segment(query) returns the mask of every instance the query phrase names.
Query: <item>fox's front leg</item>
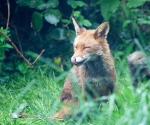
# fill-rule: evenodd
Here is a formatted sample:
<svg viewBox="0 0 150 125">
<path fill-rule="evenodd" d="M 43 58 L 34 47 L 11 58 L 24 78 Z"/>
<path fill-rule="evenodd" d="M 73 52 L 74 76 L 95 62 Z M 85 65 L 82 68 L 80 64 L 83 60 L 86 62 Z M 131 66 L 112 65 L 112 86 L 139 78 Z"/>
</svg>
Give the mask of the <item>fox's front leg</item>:
<svg viewBox="0 0 150 125">
<path fill-rule="evenodd" d="M 60 97 L 60 101 L 64 103 L 64 105 L 61 109 L 60 111 L 55 114 L 54 113 L 54 118 L 62 120 L 66 117 L 64 116 L 66 116 L 70 117 L 71 115 L 71 110 L 72 108 L 70 107 L 77 105 L 78 105 L 77 101 L 72 99 L 72 82 L 71 84 L 70 80 L 66 79 L 65 82 L 62 92 Z"/>
</svg>

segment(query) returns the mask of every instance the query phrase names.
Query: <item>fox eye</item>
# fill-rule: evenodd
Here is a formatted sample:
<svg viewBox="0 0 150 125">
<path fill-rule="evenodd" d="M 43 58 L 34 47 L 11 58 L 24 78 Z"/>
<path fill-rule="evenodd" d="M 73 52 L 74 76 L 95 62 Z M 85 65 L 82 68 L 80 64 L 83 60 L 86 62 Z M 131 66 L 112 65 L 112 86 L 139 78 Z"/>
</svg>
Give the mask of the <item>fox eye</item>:
<svg viewBox="0 0 150 125">
<path fill-rule="evenodd" d="M 77 46 L 74 46 L 75 49 L 77 49 Z"/>
<path fill-rule="evenodd" d="M 87 46 L 83 47 L 83 49 L 87 49 L 91 47 L 90 46 Z"/>
<path fill-rule="evenodd" d="M 142 57 L 139 57 L 138 60 L 142 59 Z"/>
</svg>

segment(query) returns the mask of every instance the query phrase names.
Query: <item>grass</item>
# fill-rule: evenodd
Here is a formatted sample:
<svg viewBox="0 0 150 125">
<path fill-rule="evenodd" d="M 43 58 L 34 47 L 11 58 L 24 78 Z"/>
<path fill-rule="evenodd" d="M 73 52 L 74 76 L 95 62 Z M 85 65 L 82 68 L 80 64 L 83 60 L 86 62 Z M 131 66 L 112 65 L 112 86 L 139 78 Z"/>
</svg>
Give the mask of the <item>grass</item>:
<svg viewBox="0 0 150 125">
<path fill-rule="evenodd" d="M 117 68 L 118 80 L 117 82 L 119 86 L 120 92 L 109 97 L 110 102 L 100 107 L 95 106 L 95 104 L 91 99 L 87 102 L 82 102 L 81 106 L 74 111 L 82 111 L 83 113 L 82 117 L 72 119 L 68 119 L 64 121 L 53 121 L 47 118 L 53 115 L 59 108 L 59 96 L 61 92 L 63 85 L 60 79 L 64 79 L 65 74 L 62 75 L 63 78 L 55 76 L 53 72 L 46 67 L 36 67 L 35 69 L 28 71 L 28 74 L 11 79 L 7 82 L 3 83 L 0 87 L 0 99 L 1 97 L 0 106 L 0 125 L 59 125 L 75 125 L 73 124 L 80 125 L 138 125 L 150 125 L 150 112 L 149 114 L 150 108 L 150 97 L 148 85 L 150 83 L 140 84 L 137 90 L 133 90 L 132 87 L 129 72 L 126 66 L 122 65 L 118 65 Z M 29 118 L 11 119 L 10 114 L 18 108 L 24 101 L 29 105 L 22 111 L 27 113 L 29 116 L 40 115 L 41 118 Z M 115 105 L 114 100 L 117 100 L 119 108 Z"/>
</svg>

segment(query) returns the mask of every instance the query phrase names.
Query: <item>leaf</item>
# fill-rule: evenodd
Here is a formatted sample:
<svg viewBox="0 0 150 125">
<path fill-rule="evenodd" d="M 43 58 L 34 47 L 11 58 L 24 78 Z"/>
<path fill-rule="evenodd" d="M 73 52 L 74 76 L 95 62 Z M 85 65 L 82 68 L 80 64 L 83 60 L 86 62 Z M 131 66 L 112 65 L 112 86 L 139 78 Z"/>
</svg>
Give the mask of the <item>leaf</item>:
<svg viewBox="0 0 150 125">
<path fill-rule="evenodd" d="M 54 63 L 58 66 L 60 66 L 61 60 L 61 58 L 59 57 L 55 57 L 54 59 Z"/>
<path fill-rule="evenodd" d="M 5 44 L 0 44 L 0 48 L 12 48 L 14 47 L 7 43 Z"/>
<path fill-rule="evenodd" d="M 60 20 L 61 15 L 59 11 L 60 10 L 53 9 L 51 9 L 47 11 L 44 13 L 45 20 L 50 23 L 56 25 L 57 25 L 57 24 Z"/>
<path fill-rule="evenodd" d="M 54 8 L 58 6 L 59 5 L 59 1 L 57 0 L 47 0 L 47 2 L 44 1 L 46 0 L 17 0 L 17 3 L 21 5 L 22 6 L 27 6 L 31 8 L 35 8 L 39 10 L 47 9 L 50 8 Z"/>
<path fill-rule="evenodd" d="M 35 31 L 40 31 L 41 27 L 42 29 L 43 23 L 43 15 L 42 14 L 38 12 L 34 12 L 32 15 L 32 19 L 31 20 L 33 28 Z"/>
<path fill-rule="evenodd" d="M 102 1 L 100 5 L 102 15 L 105 20 L 109 20 L 109 19 L 111 15 L 111 13 L 114 13 L 118 8 L 119 4 L 119 0 L 102 0 Z"/>
<path fill-rule="evenodd" d="M 77 1 L 71 0 L 67 0 L 68 5 L 69 5 L 74 9 L 78 7 L 79 6 L 80 7 L 87 6 L 87 4 L 82 1 Z"/>
<path fill-rule="evenodd" d="M 2 30 L 2 32 L 8 35 L 9 32 L 10 34 L 10 30 L 6 29 L 3 29 L 3 27 L 1 27 L 0 30 Z"/>
<path fill-rule="evenodd" d="M 66 39 L 67 35 L 67 31 L 61 28 L 55 28 L 54 31 L 53 29 L 51 33 L 50 31 L 50 36 L 54 39 L 58 40 L 62 40 Z"/>
<path fill-rule="evenodd" d="M 84 21 L 83 19 L 83 25 L 89 27 L 91 26 L 91 22 L 89 20 L 85 19 Z"/>
<path fill-rule="evenodd" d="M 150 21 L 143 18 L 139 18 L 138 20 L 137 18 L 137 23 L 141 25 L 144 24 L 150 25 Z"/>
<path fill-rule="evenodd" d="M 20 63 L 17 65 L 17 69 L 23 74 L 25 74 L 27 72 L 27 68 L 30 67 L 26 64 L 28 63 L 23 62 L 25 63 Z"/>
<path fill-rule="evenodd" d="M 70 20 L 64 19 L 62 19 L 62 23 L 69 24 L 70 22 Z"/>
<path fill-rule="evenodd" d="M 2 43 L 7 39 L 5 37 L 0 34 L 0 43 Z"/>
<path fill-rule="evenodd" d="M 36 9 L 41 10 L 47 9 L 50 8 L 54 8 L 58 6 L 59 5 L 59 1 L 57 0 L 49 0 L 48 2 L 40 1 L 41 2 L 36 1 L 38 2 L 36 6 Z"/>
<path fill-rule="evenodd" d="M 146 1 L 150 1 L 150 0 L 128 0 L 127 7 L 131 8 L 135 8 L 140 6 L 144 4 Z"/>
<path fill-rule="evenodd" d="M 47 9 L 47 4 L 42 0 L 40 0 L 36 2 L 36 9 L 40 10 Z"/>
<path fill-rule="evenodd" d="M 57 0 L 48 0 L 47 4 L 49 5 L 49 8 L 54 8 L 58 6 L 59 5 L 59 1 Z"/>
<path fill-rule="evenodd" d="M 133 21 L 129 20 L 125 20 L 123 23 L 122 27 L 124 28 Z"/>
<path fill-rule="evenodd" d="M 30 8 L 34 8 L 36 4 L 36 1 L 26 0 L 17 0 L 17 3 L 21 5 L 22 6 L 28 6 Z M 42 0 L 38 0 L 40 1 Z"/>
<path fill-rule="evenodd" d="M 2 28 L 4 27 L 0 27 L 0 30 L 5 34 L 8 36 L 9 36 L 10 31 L 7 29 Z M 0 32 L 0 43 L 3 43 L 6 39 Z"/>
<path fill-rule="evenodd" d="M 68 33 L 67 33 L 69 41 L 72 43 L 74 43 L 74 38 L 75 40 L 76 35 L 75 31 L 71 30 L 68 30 Z"/>
<path fill-rule="evenodd" d="M 83 17 L 85 16 L 79 15 L 77 19 L 79 20 L 77 21 L 82 27 L 83 25 L 87 27 L 91 26 L 91 22 L 88 20 Z"/>
<path fill-rule="evenodd" d="M 77 17 L 81 14 L 80 11 L 74 11 L 73 16 L 76 17 Z"/>
</svg>

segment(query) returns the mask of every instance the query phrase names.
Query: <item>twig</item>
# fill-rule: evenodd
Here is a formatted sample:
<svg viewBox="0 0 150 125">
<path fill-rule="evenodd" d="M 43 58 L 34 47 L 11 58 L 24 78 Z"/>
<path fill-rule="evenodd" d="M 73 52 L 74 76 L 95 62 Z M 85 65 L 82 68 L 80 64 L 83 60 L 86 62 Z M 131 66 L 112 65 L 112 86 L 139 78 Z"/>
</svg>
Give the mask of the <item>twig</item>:
<svg viewBox="0 0 150 125">
<path fill-rule="evenodd" d="M 32 64 L 31 62 L 32 65 L 36 63 L 36 62 L 43 53 L 45 51 L 44 48 L 38 56 Z"/>
<path fill-rule="evenodd" d="M 22 54 L 18 49 L 14 43 L 13 43 L 9 37 L 0 30 L 0 32 L 12 45 L 16 50 L 19 55 L 30 65 L 31 68 L 32 66 L 32 65 L 24 56 L 23 54 L 22 56 Z"/>
<path fill-rule="evenodd" d="M 11 39 L 4 33 L 0 30 L 0 32 L 12 45 L 20 56 L 25 60 L 28 65 L 30 65 L 31 68 L 33 68 L 33 65 L 39 58 L 43 53 L 45 50 L 42 50 L 40 54 L 33 63 L 30 63 L 18 49 L 14 43 L 13 44 L 13 40 L 12 42 Z"/>
<path fill-rule="evenodd" d="M 10 16 L 10 5 L 9 0 L 7 0 L 8 12 L 8 16 L 7 20 L 6 29 L 8 29 L 9 22 Z"/>
<path fill-rule="evenodd" d="M 15 26 L 15 30 L 17 38 L 19 45 L 21 53 L 23 54 L 22 48 L 21 45 L 18 34 L 16 27 Z"/>
</svg>

